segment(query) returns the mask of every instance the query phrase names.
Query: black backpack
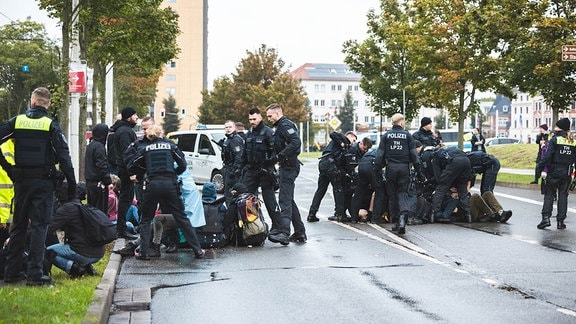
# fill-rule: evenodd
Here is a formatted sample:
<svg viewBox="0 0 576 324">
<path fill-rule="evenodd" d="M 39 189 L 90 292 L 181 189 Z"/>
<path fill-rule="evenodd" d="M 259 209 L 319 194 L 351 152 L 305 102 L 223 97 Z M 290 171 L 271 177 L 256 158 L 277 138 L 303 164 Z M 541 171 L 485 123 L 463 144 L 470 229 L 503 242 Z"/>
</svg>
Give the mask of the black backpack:
<svg viewBox="0 0 576 324">
<path fill-rule="evenodd" d="M 221 197 L 211 203 L 203 202 L 204 213 L 206 225 L 196 229 L 196 233 L 202 248 L 217 248 L 225 246 L 227 242 L 224 232 L 223 220 L 226 214 L 226 207 L 224 207 L 225 197 Z"/>
<path fill-rule="evenodd" d="M 81 202 L 76 202 L 76 204 L 79 208 L 87 239 L 91 243 L 98 246 L 108 244 L 116 239 L 116 225 L 109 220 L 108 215 L 99 209 L 90 205 L 79 203 Z"/>
</svg>

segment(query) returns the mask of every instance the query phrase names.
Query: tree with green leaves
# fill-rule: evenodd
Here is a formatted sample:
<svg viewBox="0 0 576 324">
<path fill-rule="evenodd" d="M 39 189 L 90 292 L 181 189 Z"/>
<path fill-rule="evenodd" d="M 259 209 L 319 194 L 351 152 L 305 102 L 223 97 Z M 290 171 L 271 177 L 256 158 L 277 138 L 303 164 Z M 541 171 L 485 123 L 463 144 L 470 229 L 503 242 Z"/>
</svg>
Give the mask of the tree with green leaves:
<svg viewBox="0 0 576 324">
<path fill-rule="evenodd" d="M 355 115 L 354 110 L 353 97 L 351 92 L 348 88 L 345 94 L 342 107 L 339 107 L 339 113 L 336 115 L 341 122 L 340 129 L 344 132 L 351 131 L 355 131 L 355 121 L 354 119 Z"/>
<path fill-rule="evenodd" d="M 178 110 L 176 106 L 176 100 L 171 94 L 168 98 L 163 100 L 164 109 L 165 113 L 164 120 L 162 124 L 165 134 L 178 130 L 180 126 L 181 121 L 180 119 Z"/>
<path fill-rule="evenodd" d="M 537 2 L 525 0 L 505 2 L 505 9 L 511 12 L 516 18 L 509 21 L 508 27 L 502 31 L 502 37 L 506 39 L 510 45 L 505 54 L 507 61 L 507 79 L 511 86 L 517 86 L 520 91 L 529 93 L 533 96 L 538 94 L 542 95 L 545 101 L 553 110 L 553 120 L 557 122 L 559 112 L 568 109 L 576 98 L 576 62 L 562 61 L 562 45 L 576 45 L 576 2 L 569 0 L 554 0 Z"/>
<path fill-rule="evenodd" d="M 20 22 L 13 22 L 0 27 L 0 62 L 0 105 L 4 108 L 0 110 L 0 120 L 5 120 L 24 112 L 29 105 L 30 95 L 35 88 L 41 86 L 50 88 L 52 92 L 58 92 L 60 61 L 60 51 L 58 47 L 48 40 L 44 25 L 29 20 Z M 52 111 L 56 111 L 60 100 L 53 100 Z"/>
<path fill-rule="evenodd" d="M 240 61 L 235 73 L 231 77 L 225 76 L 219 78 L 214 81 L 212 90 L 202 90 L 203 101 L 199 108 L 200 123 L 209 124 L 223 124 L 227 119 L 242 121 L 246 120 L 249 109 L 256 107 L 263 109 L 271 103 L 278 103 L 283 107 L 284 115 L 295 122 L 301 122 L 306 121 L 308 111 L 306 107 L 307 99 L 299 80 L 295 80 L 288 71 L 284 69 L 284 61 L 278 55 L 275 49 L 270 49 L 264 44 L 254 52 L 247 51 L 247 56 Z"/>
</svg>

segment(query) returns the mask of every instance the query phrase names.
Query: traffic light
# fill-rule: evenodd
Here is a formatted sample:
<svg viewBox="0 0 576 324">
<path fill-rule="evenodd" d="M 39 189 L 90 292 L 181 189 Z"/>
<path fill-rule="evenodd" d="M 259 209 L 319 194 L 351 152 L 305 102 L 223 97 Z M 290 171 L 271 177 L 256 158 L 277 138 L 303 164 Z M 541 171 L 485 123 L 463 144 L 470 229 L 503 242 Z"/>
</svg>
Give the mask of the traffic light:
<svg viewBox="0 0 576 324">
<path fill-rule="evenodd" d="M 21 67 L 21 71 L 24 73 L 29 73 L 30 71 L 30 69 L 28 65 L 22 65 Z"/>
</svg>

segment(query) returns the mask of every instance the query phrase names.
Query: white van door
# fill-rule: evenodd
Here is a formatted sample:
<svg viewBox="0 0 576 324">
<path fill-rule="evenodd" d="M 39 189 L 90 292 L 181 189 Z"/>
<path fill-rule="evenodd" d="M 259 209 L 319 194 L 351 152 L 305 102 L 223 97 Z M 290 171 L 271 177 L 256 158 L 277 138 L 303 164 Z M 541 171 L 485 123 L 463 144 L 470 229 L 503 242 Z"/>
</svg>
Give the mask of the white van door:
<svg viewBox="0 0 576 324">
<path fill-rule="evenodd" d="M 221 153 L 214 147 L 218 144 L 213 143 L 208 135 L 199 133 L 197 145 L 197 151 L 193 155 L 192 159 L 194 160 L 194 171 L 192 174 L 195 181 L 201 183 L 209 182 L 213 170 L 221 168 L 218 164 L 222 157 L 215 155 Z"/>
</svg>

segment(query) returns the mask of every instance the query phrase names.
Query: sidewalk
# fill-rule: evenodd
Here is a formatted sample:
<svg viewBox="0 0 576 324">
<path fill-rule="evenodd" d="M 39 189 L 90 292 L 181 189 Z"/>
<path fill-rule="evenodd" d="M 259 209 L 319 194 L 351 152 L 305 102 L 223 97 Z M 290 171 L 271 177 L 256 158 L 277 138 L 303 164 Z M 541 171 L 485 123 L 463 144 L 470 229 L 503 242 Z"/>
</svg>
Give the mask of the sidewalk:
<svg viewBox="0 0 576 324">
<path fill-rule="evenodd" d="M 521 169 L 505 168 L 501 168 L 500 171 L 500 173 L 506 173 L 524 175 L 533 175 L 535 174 L 535 170 L 533 168 L 532 170 L 528 169 Z"/>
</svg>

